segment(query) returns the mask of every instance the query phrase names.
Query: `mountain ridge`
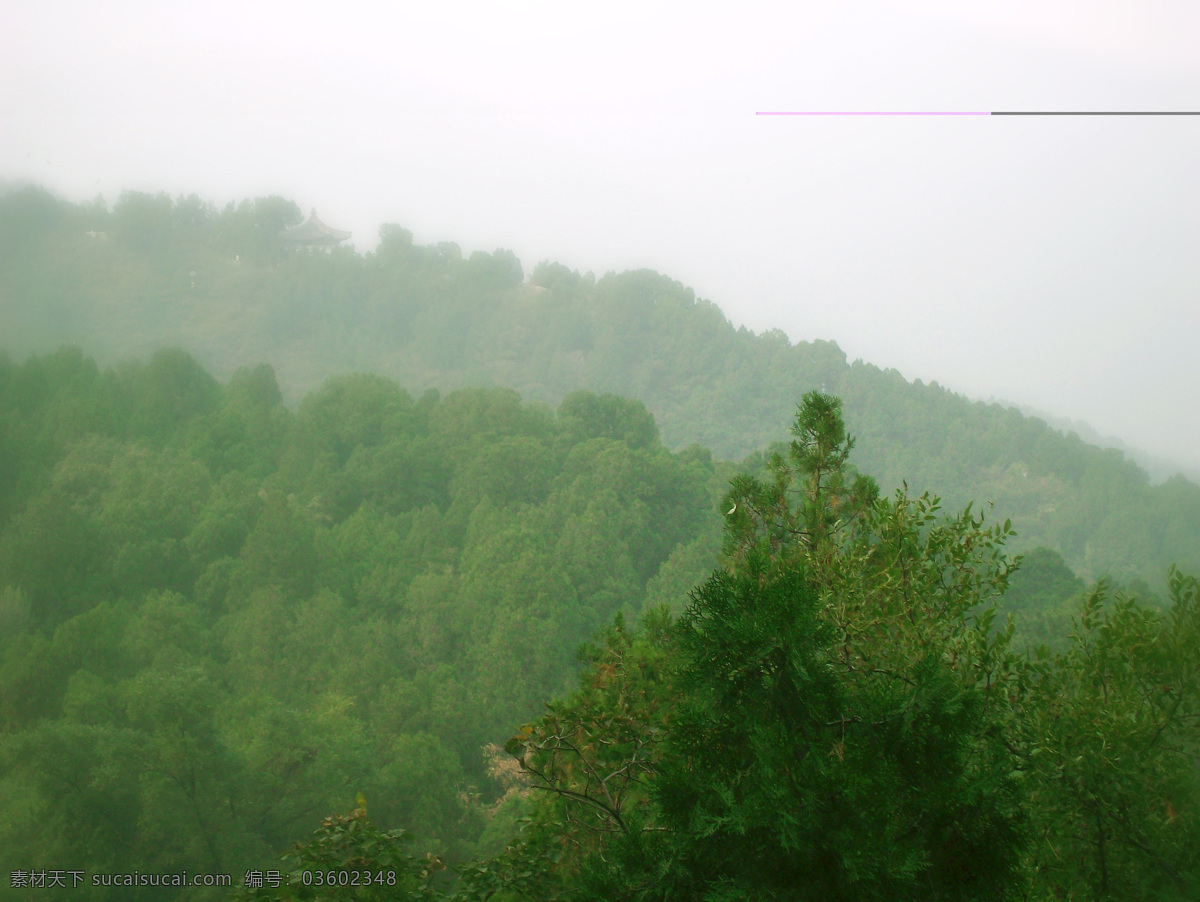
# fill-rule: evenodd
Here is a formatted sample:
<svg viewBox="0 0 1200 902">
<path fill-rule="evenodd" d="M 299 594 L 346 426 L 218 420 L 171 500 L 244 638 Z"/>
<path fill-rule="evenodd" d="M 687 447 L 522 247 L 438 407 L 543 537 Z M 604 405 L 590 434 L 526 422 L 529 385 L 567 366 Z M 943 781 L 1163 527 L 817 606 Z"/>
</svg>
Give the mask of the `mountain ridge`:
<svg viewBox="0 0 1200 902">
<path fill-rule="evenodd" d="M 815 388 L 842 397 L 848 430 L 859 438 L 858 464 L 887 490 L 901 485 L 941 492 L 947 507 L 994 502 L 994 514 L 1017 524 L 1020 548 L 1045 545 L 1059 551 L 1083 577 L 1113 576 L 1161 585 L 1167 565 L 1200 559 L 1200 486 L 1180 477 L 1152 486 L 1149 474 L 1119 451 L 1099 448 L 1015 409 L 982 402 L 846 356 L 836 342 L 791 340 L 778 328 L 758 334 L 732 324 L 719 307 L 668 276 L 647 269 L 594 276 L 544 261 L 527 274 L 512 251 L 464 253 L 452 242 L 420 247 L 400 225 L 384 226 L 376 251 L 287 252 L 277 240 L 283 228 L 301 218 L 298 206 L 282 198 L 261 198 L 218 210 L 198 199 L 127 193 L 113 206 L 69 204 L 37 189 L 21 189 L 0 199 L 0 313 L 14 326 L 4 340 L 16 356 L 78 342 L 102 363 L 149 355 L 163 346 L 182 346 L 222 380 L 242 366 L 270 362 L 286 399 L 293 403 L 332 375 L 374 371 L 416 393 L 476 386 L 512 386 L 526 399 L 554 404 L 576 389 L 607 392 L 642 401 L 654 415 L 666 446 L 677 449 L 698 443 L 724 459 L 741 459 L 785 438 L 798 400 Z"/>
</svg>

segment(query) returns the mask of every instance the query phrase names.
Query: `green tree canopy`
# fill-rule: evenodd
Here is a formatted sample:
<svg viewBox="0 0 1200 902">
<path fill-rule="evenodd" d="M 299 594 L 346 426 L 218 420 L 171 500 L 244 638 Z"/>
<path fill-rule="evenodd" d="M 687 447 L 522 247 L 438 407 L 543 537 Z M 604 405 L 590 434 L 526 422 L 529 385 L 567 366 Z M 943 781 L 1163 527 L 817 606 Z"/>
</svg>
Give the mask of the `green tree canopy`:
<svg viewBox="0 0 1200 902">
<path fill-rule="evenodd" d="M 1195 578 L 1172 575 L 1170 611 L 1160 614 L 1124 597 L 1110 603 L 1103 586 L 1084 601 L 1069 649 L 1054 655 L 1013 651 L 1014 621 L 997 629 L 995 609 L 1020 561 L 1004 554 L 1010 524 L 990 525 L 969 509 L 947 518 L 932 496 L 879 498 L 872 481 L 853 473 L 838 400 L 813 392 L 799 408 L 791 448 L 768 461 L 766 477 L 738 476 L 727 496 L 725 563 L 697 588 L 678 622 L 659 616 L 634 635 L 620 625 L 593 655 L 580 690 L 519 731 L 507 745 L 543 796 L 529 827 L 492 873 L 509 894 L 577 899 L 870 899 L 1183 898 L 1196 889 L 1198 758 Z M 1039 554 L 1034 571 L 1058 572 Z M 520 874 L 541 874 L 531 890 Z"/>
</svg>

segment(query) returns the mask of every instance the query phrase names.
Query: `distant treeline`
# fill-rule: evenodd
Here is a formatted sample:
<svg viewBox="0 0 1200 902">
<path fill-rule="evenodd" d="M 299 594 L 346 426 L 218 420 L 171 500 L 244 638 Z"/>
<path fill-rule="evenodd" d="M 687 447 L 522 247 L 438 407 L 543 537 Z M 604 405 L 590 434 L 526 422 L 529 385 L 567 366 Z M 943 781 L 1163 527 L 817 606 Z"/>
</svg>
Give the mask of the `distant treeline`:
<svg viewBox="0 0 1200 902">
<path fill-rule="evenodd" d="M 758 335 L 731 325 L 717 306 L 668 278 L 650 271 L 585 276 L 554 263 L 540 263 L 526 279 L 521 262 L 509 251 L 465 255 L 452 242 L 420 247 L 403 227 L 385 226 L 375 253 L 286 251 L 279 232 L 302 217 L 294 202 L 267 197 L 218 209 L 197 199 L 126 193 L 114 205 L 65 203 L 34 187 L 0 197 L 0 315 L 5 323 L 4 346 L 17 357 L 76 341 L 104 361 L 148 355 L 165 346 L 183 346 L 224 379 L 243 366 L 269 361 L 277 371 L 284 399 L 293 404 L 330 374 L 364 371 L 385 375 L 413 391 L 495 385 L 515 388 L 524 399 L 554 404 L 580 388 L 638 399 L 653 413 L 670 449 L 698 443 L 724 459 L 738 459 L 780 439 L 802 394 L 816 388 L 842 397 L 849 431 L 859 438 L 858 463 L 884 486 L 939 490 L 949 507 L 988 502 L 1017 525 L 1016 548 L 1051 547 L 1087 578 L 1110 574 L 1125 582 L 1141 581 L 1161 594 L 1167 565 L 1200 566 L 1200 487 L 1179 477 L 1152 487 L 1145 473 L 1115 450 L 1101 450 L 1011 409 L 969 401 L 935 384 L 908 383 L 899 373 L 848 360 L 831 341 L 790 343 L 778 330 Z"/>
</svg>

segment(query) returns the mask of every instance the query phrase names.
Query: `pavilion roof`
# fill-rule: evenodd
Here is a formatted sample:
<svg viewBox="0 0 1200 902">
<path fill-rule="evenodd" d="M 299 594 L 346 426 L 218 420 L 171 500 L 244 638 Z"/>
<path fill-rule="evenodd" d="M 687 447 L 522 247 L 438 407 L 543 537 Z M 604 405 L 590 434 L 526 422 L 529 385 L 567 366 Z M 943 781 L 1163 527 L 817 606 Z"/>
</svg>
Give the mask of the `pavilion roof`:
<svg viewBox="0 0 1200 902">
<path fill-rule="evenodd" d="M 352 233 L 330 227 L 318 218 L 314 208 L 309 218 L 303 223 L 282 233 L 281 238 L 284 242 L 299 245 L 331 246 L 350 238 Z"/>
</svg>

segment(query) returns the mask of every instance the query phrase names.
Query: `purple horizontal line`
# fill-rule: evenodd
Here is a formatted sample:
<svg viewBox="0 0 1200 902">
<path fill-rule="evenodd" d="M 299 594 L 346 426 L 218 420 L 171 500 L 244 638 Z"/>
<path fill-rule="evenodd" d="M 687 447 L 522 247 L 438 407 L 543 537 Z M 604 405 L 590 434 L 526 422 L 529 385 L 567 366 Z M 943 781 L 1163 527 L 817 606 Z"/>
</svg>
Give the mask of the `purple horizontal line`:
<svg viewBox="0 0 1200 902">
<path fill-rule="evenodd" d="M 991 112 L 981 111 L 920 111 L 898 112 L 836 111 L 761 111 L 754 114 L 761 116 L 990 116 Z"/>
</svg>

